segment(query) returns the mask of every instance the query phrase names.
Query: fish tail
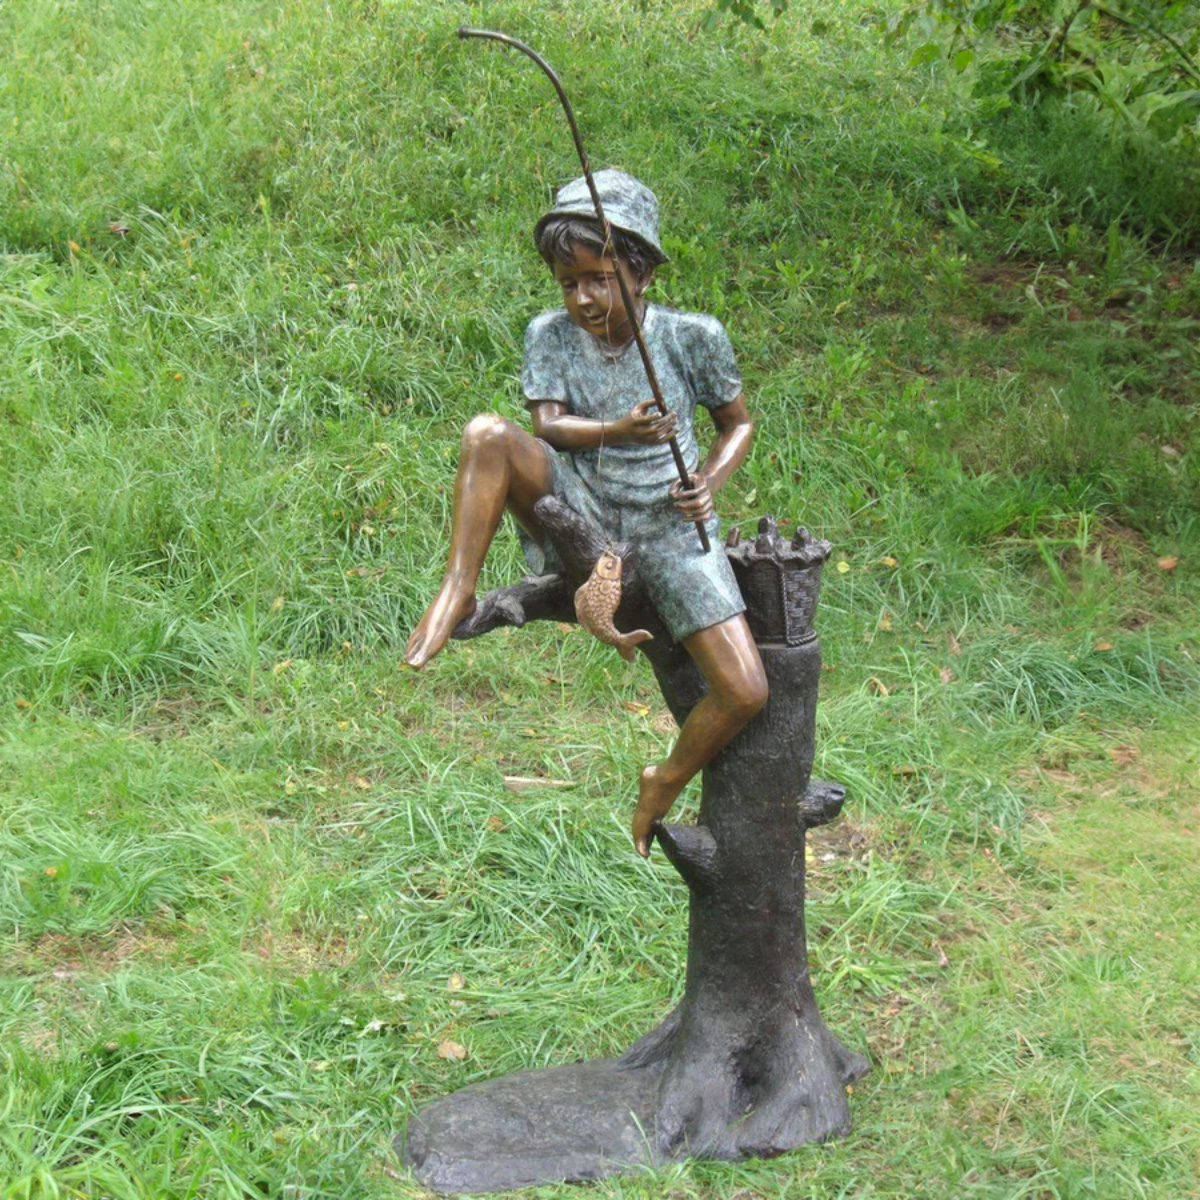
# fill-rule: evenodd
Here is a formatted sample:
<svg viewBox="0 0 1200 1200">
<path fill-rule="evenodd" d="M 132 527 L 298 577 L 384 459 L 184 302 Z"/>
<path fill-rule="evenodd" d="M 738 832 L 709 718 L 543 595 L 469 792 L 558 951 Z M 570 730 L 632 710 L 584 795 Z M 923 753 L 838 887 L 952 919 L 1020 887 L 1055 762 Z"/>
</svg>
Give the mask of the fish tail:
<svg viewBox="0 0 1200 1200">
<path fill-rule="evenodd" d="M 623 657 L 628 661 L 632 661 L 634 657 L 634 647 L 646 641 L 651 640 L 653 636 L 650 632 L 642 629 L 623 634 L 619 634 L 614 643 L 618 648 Z"/>
</svg>

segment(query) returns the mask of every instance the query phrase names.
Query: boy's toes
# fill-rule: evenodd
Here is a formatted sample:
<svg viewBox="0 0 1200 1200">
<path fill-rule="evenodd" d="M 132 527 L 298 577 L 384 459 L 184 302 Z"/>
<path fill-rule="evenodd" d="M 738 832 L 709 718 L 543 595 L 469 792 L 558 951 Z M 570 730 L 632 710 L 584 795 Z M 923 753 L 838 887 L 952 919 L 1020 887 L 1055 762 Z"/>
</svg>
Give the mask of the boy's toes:
<svg viewBox="0 0 1200 1200">
<path fill-rule="evenodd" d="M 648 858 L 650 854 L 653 834 L 652 831 L 644 832 L 638 832 L 635 822 L 634 841 L 635 848 L 638 854 L 644 858 Z"/>
<path fill-rule="evenodd" d="M 633 817 L 632 824 L 632 833 L 634 845 L 638 854 L 645 858 L 649 858 L 655 833 L 660 824 L 659 816 L 652 810 L 640 804 Z"/>
<path fill-rule="evenodd" d="M 419 669 L 424 666 L 427 659 L 425 652 L 426 638 L 423 630 L 419 629 L 409 637 L 403 657 L 403 662 L 408 666 L 414 669 Z"/>
</svg>

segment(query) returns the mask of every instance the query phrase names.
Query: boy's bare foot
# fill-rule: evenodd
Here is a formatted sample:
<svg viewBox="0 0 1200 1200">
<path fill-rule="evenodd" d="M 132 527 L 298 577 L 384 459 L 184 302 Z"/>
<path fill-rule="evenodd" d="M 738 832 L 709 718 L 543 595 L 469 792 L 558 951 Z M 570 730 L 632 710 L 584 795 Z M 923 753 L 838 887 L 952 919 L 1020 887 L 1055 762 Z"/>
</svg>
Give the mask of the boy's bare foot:
<svg viewBox="0 0 1200 1200">
<path fill-rule="evenodd" d="M 661 764 L 645 768 L 640 776 L 639 799 L 632 823 L 633 838 L 636 850 L 643 857 L 649 857 L 654 832 L 661 820 L 669 811 L 684 785 L 666 780 Z"/>
<path fill-rule="evenodd" d="M 442 649 L 457 625 L 476 610 L 476 599 L 472 591 L 465 591 L 446 580 L 410 637 L 404 656 L 405 663 L 415 669 L 420 669 Z"/>
</svg>

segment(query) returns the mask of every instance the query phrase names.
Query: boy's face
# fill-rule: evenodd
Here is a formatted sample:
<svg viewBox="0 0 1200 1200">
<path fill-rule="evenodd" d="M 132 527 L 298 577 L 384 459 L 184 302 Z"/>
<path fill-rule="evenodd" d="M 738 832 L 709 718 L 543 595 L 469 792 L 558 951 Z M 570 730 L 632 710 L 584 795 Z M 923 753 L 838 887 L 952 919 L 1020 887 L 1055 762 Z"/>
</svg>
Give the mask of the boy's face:
<svg viewBox="0 0 1200 1200">
<path fill-rule="evenodd" d="M 575 245 L 575 263 L 555 262 L 553 268 L 555 277 L 562 289 L 565 307 L 572 322 L 592 335 L 613 346 L 622 346 L 633 337 L 632 319 L 623 302 L 616 272 L 621 270 L 640 317 L 643 306 L 641 299 L 651 279 L 638 279 L 624 262 L 613 257 L 599 255 L 585 246 Z"/>
</svg>

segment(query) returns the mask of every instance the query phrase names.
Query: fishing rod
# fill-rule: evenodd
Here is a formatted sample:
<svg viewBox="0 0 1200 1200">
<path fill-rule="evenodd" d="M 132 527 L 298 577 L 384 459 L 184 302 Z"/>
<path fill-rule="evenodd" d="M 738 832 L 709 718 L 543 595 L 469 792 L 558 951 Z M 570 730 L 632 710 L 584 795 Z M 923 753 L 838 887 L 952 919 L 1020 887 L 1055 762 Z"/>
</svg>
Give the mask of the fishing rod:
<svg viewBox="0 0 1200 1200">
<path fill-rule="evenodd" d="M 587 185 L 606 245 L 616 258 L 612 228 L 606 216 L 572 107 L 563 86 L 555 72 L 543 58 L 528 45 L 506 34 L 463 26 L 457 30 L 457 37 L 464 39 L 472 38 L 496 41 L 516 49 L 531 59 L 549 79 L 555 89 L 568 122 Z M 618 270 L 616 276 L 622 300 L 631 322 L 634 336 L 655 404 L 662 415 L 669 413 L 643 333 L 642 323 L 622 271 Z M 683 489 L 692 490 L 693 482 L 676 438 L 672 436 L 668 442 Z M 696 520 L 695 525 L 704 553 L 710 552 L 711 546 L 704 520 Z"/>
</svg>

